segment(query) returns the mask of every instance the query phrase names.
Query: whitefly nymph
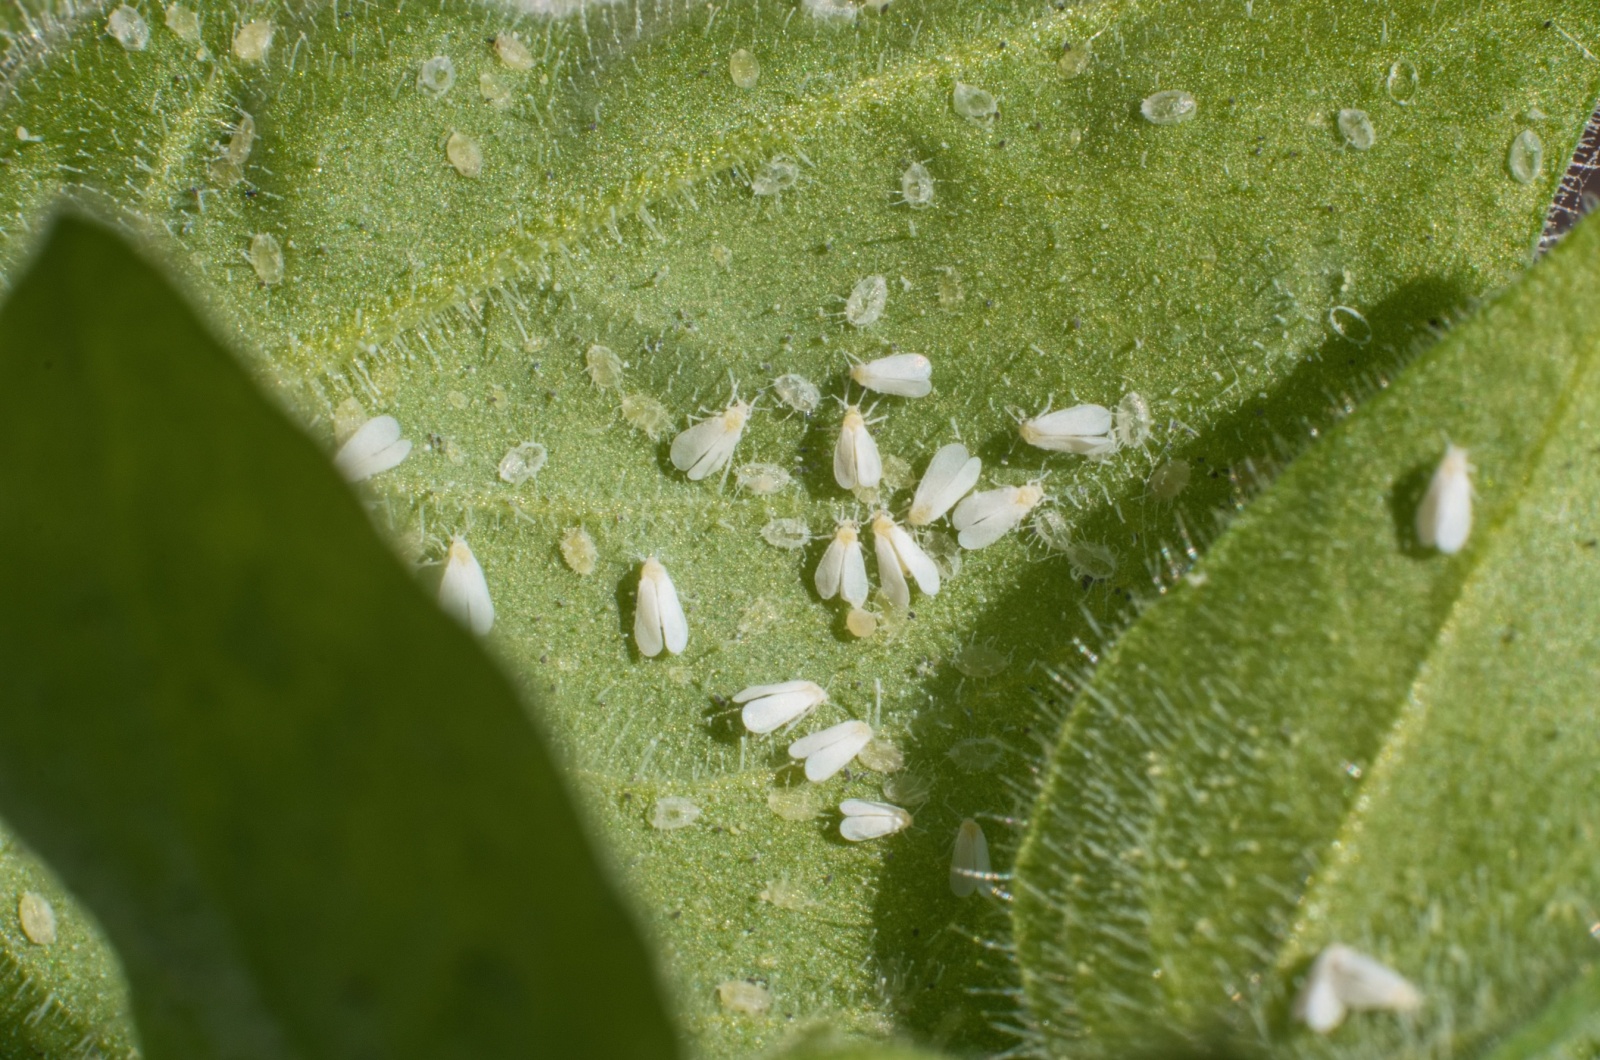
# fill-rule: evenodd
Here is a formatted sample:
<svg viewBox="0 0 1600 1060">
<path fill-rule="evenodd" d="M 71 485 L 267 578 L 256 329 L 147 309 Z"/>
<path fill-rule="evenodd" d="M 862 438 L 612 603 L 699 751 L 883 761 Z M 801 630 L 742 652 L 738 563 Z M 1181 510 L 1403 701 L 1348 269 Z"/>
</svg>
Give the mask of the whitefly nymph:
<svg viewBox="0 0 1600 1060">
<path fill-rule="evenodd" d="M 935 193 L 934 180 L 924 163 L 914 161 L 902 173 L 900 183 L 901 202 L 913 210 L 926 209 L 932 205 Z"/>
<path fill-rule="evenodd" d="M 757 197 L 777 197 L 794 188 L 799 182 L 800 172 L 797 164 L 785 156 L 779 155 L 763 164 L 751 181 L 751 193 Z"/>
<path fill-rule="evenodd" d="M 857 328 L 865 328 L 874 324 L 881 318 L 887 303 L 888 289 L 886 277 L 880 275 L 872 275 L 857 281 L 846 301 L 844 315 L 847 322 Z"/>
<path fill-rule="evenodd" d="M 1125 448 L 1136 448 L 1145 444 L 1152 434 L 1153 418 L 1148 402 L 1137 392 L 1129 391 L 1119 402 L 1113 418 L 1113 434 L 1119 445 Z"/>
<path fill-rule="evenodd" d="M 818 408 L 822 400 L 820 389 L 808 379 L 795 373 L 788 373 L 773 379 L 772 388 L 782 402 L 791 409 L 804 415 L 809 415 Z"/>
</svg>

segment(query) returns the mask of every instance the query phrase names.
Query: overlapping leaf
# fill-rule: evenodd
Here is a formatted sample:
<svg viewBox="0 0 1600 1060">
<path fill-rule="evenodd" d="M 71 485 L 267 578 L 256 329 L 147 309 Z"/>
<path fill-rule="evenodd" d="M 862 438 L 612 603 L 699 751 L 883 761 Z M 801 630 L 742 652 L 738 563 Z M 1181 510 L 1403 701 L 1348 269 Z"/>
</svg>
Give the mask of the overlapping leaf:
<svg viewBox="0 0 1600 1060">
<path fill-rule="evenodd" d="M 152 269 L 99 228 L 65 220 L 0 315 L 4 533 L 25 546 L 7 553 L 4 580 L 31 608 L 8 607 L 0 618 L 0 654 L 9 692 L 0 725 L 0 807 L 100 916 L 127 969 L 144 1055 L 506 1057 L 543 1053 L 650 1058 L 676 1054 L 649 957 L 599 866 L 548 755 L 511 689 L 469 638 L 428 601 L 378 542 L 360 509 L 314 447 L 270 407 Z M 86 1025 L 87 1040 L 39 1042 L 53 1056 L 127 1051 L 126 1027 Z M 94 948 L 76 923 L 54 946 Z M 62 1022 L 45 1002 L 39 1018 Z"/>
<path fill-rule="evenodd" d="M 1019 866 L 1018 929 L 1030 1003 L 1052 1050 L 1079 1055 L 1158 1053 L 1220 1040 L 1250 1051 L 1273 1043 L 1285 1054 L 1357 1056 L 1474 1055 L 1515 1029 L 1592 968 L 1599 867 L 1587 808 L 1595 797 L 1594 676 L 1600 666 L 1600 506 L 1593 433 L 1600 420 L 1600 318 L 1593 301 L 1600 227 L 1590 222 L 1295 463 L 1223 536 L 1177 589 L 1131 628 L 1077 699 Z M 1412 1022 L 1375 1014 L 1353 1019 L 1325 1042 L 1290 1026 L 1288 1000 L 1310 957 L 1333 940 L 1373 953 L 1417 982 L 1428 1000 Z M 1414 512 L 1447 438 L 1469 447 L 1476 470 L 1475 528 L 1466 552 L 1447 558 L 1417 545 Z M 1582 1005 L 1569 1000 L 1545 1021 L 1572 1030 Z"/>
</svg>

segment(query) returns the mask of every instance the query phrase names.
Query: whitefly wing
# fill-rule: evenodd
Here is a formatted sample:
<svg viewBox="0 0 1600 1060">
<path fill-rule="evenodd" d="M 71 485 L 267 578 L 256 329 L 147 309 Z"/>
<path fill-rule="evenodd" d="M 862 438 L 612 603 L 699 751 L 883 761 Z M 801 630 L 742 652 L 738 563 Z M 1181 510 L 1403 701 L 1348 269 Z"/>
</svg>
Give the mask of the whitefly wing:
<svg viewBox="0 0 1600 1060">
<path fill-rule="evenodd" d="M 882 465 L 880 453 L 863 418 L 856 409 L 852 408 L 845 415 L 835 450 L 835 479 L 842 488 L 852 490 L 858 487 L 876 488 L 881 481 Z"/>
<path fill-rule="evenodd" d="M 907 530 L 895 524 L 889 532 L 889 538 L 902 565 L 916 583 L 922 592 L 931 596 L 940 591 L 940 579 L 937 566 Z"/>
<path fill-rule="evenodd" d="M 916 490 L 907 520 L 912 526 L 924 526 L 941 517 L 975 486 L 981 473 L 982 462 L 959 443 L 952 443 L 937 450 Z"/>
<path fill-rule="evenodd" d="M 742 720 L 750 732 L 764 734 L 797 720 L 826 700 L 827 696 L 824 690 L 811 681 L 794 681 L 779 685 L 759 686 L 746 690 L 735 697 L 735 702 L 743 702 Z"/>
<path fill-rule="evenodd" d="M 867 489 L 875 489 L 880 485 L 882 477 L 882 462 L 879 449 L 864 419 L 858 428 L 855 446 L 855 470 L 856 486 Z"/>
<path fill-rule="evenodd" d="M 1472 514 L 1472 493 L 1467 450 L 1451 444 L 1434 474 L 1417 513 L 1416 528 L 1421 543 L 1448 555 L 1457 553 L 1464 547 L 1470 533 Z"/>
<path fill-rule="evenodd" d="M 855 366 L 851 372 L 852 378 L 866 389 L 890 395 L 915 398 L 925 396 L 931 392 L 931 361 L 924 355 L 913 353 L 902 353 L 888 356 Z"/>
<path fill-rule="evenodd" d="M 885 600 L 892 605 L 901 609 L 908 609 L 910 605 L 910 590 L 896 550 L 887 530 L 880 531 L 875 523 L 874 530 L 874 546 L 880 581 L 881 592 Z"/>
<path fill-rule="evenodd" d="M 454 538 L 450 545 L 444 570 L 439 587 L 439 600 L 442 608 L 478 635 L 486 634 L 493 627 L 494 609 L 482 568 L 463 538 Z"/>
<path fill-rule="evenodd" d="M 864 605 L 869 593 L 869 585 L 863 551 L 858 539 L 852 539 L 845 548 L 839 585 L 839 596 L 847 602 L 858 608 Z"/>
<path fill-rule="evenodd" d="M 649 574 L 649 563 L 641 576 L 638 588 L 634 633 L 636 644 L 640 652 L 647 657 L 653 657 L 660 654 L 665 646 L 660 614 L 660 604 L 656 582 Z"/>
<path fill-rule="evenodd" d="M 674 584 L 664 568 L 657 565 L 658 576 L 654 579 L 660 626 L 665 647 L 671 654 L 681 654 L 686 648 L 688 636 L 686 619 Z"/>
<path fill-rule="evenodd" d="M 949 880 L 950 890 L 958 897 L 968 897 L 983 886 L 991 870 L 987 841 L 982 829 L 975 820 L 968 818 L 963 820 L 958 828 L 953 848 Z"/>
<path fill-rule="evenodd" d="M 1342 1023 L 1347 1011 L 1345 1006 L 1340 1000 L 1330 977 L 1313 964 L 1312 972 L 1294 1004 L 1294 1015 L 1316 1033 L 1327 1034 Z"/>
<path fill-rule="evenodd" d="M 852 490 L 857 486 L 857 446 L 858 432 L 852 428 L 855 417 L 847 413 L 839 434 L 834 453 L 834 471 L 837 484 L 843 489 Z"/>
<path fill-rule="evenodd" d="M 841 593 L 845 566 L 850 544 L 843 540 L 843 534 L 838 532 L 825 550 L 815 573 L 814 579 L 817 592 L 822 599 L 831 599 Z"/>
<path fill-rule="evenodd" d="M 972 494 L 958 504 L 952 516 L 952 523 L 958 531 L 958 542 L 964 548 L 971 550 L 980 549 L 998 540 L 1017 525 L 1027 510 L 1017 503 L 1018 487 L 1002 487 L 997 489 Z"/>
<path fill-rule="evenodd" d="M 1113 452 L 1119 444 L 1112 434 L 1113 414 L 1109 409 L 1098 405 L 1084 404 L 1043 414 L 1026 421 L 1021 425 L 1020 432 L 1027 443 L 1042 449 L 1091 455 Z"/>
<path fill-rule="evenodd" d="M 1340 943 L 1331 943 L 1321 952 L 1311 966 L 1306 983 L 1294 1006 L 1294 1014 L 1318 1033 L 1328 1033 L 1340 1024 L 1349 1010 L 1411 1011 L 1421 1005 L 1422 996 L 1415 986 L 1398 973 L 1371 957 Z"/>
<path fill-rule="evenodd" d="M 792 758 L 804 760 L 806 777 L 813 782 L 820 782 L 829 779 L 852 760 L 872 738 L 872 728 L 864 722 L 848 721 L 802 738 L 791 744 L 788 752 Z"/>
<path fill-rule="evenodd" d="M 732 701 L 737 704 L 743 704 L 754 700 L 795 691 L 805 688 L 818 688 L 815 684 L 807 680 L 795 680 L 786 682 L 752 686 L 747 687 L 732 697 Z"/>
<path fill-rule="evenodd" d="M 1413 984 L 1397 972 L 1370 956 L 1346 946 L 1335 944 L 1329 962 L 1336 991 L 1344 1004 L 1352 1009 L 1406 1011 L 1418 1007 L 1422 1000 L 1421 994 Z"/>
<path fill-rule="evenodd" d="M 743 418 L 724 412 L 698 422 L 677 435 L 672 444 L 670 454 L 673 464 L 691 480 L 698 481 L 721 469 L 731 457 L 742 434 Z"/>
<path fill-rule="evenodd" d="M 349 481 L 357 483 L 396 466 L 411 452 L 412 442 L 401 437 L 401 426 L 393 416 L 384 415 L 368 419 L 340 448 L 334 458 L 335 468 Z"/>
<path fill-rule="evenodd" d="M 1035 418 L 1033 422 L 1038 429 L 1049 434 L 1085 437 L 1110 434 L 1115 416 L 1107 407 L 1091 404 L 1081 404 L 1051 412 Z"/>
<path fill-rule="evenodd" d="M 865 800 L 851 799 L 840 803 L 840 811 L 843 816 L 840 827 L 840 834 L 847 840 L 858 842 L 893 834 L 909 826 L 911 822 L 911 815 L 899 807 L 889 804 Z"/>
</svg>

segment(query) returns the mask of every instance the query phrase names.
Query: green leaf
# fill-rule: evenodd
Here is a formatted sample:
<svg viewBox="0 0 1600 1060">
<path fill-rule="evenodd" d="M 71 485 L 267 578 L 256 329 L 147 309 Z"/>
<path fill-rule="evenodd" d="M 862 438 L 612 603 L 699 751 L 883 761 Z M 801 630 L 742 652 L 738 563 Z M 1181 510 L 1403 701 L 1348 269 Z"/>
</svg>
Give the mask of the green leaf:
<svg viewBox="0 0 1600 1060">
<path fill-rule="evenodd" d="M 548 754 L 512 690 L 467 634 L 439 612 L 379 544 L 362 510 L 309 441 L 266 402 L 162 279 L 108 232 L 65 219 L 0 313 L 0 484 L 6 498 L 0 529 L 15 545 L 0 563 L 13 605 L 0 612 L 0 662 L 7 675 L 7 709 L 0 713 L 0 810 L 101 918 L 129 973 L 144 1055 L 505 1057 L 549 1054 L 663 1058 L 676 1052 L 645 951 L 591 851 Z"/>
<path fill-rule="evenodd" d="M 1582 969 L 1581 974 L 1568 988 L 1555 996 L 1544 1010 L 1532 1016 L 1520 1030 L 1487 1054 L 1490 1060 L 1581 1060 L 1595 1055 L 1600 1048 L 1600 968 L 1590 965 Z"/>
<path fill-rule="evenodd" d="M 282 403 L 328 446 L 357 411 L 395 413 L 418 445 L 410 460 L 370 486 L 380 525 L 410 559 L 437 559 L 449 533 L 469 533 L 501 615 L 489 647 L 543 705 L 543 719 L 658 940 L 684 1033 L 709 1054 L 742 1055 L 781 1046 L 799 1022 L 979 1051 L 1007 1046 L 1009 959 L 1005 908 L 948 894 L 948 846 L 960 819 L 980 815 L 1003 870 L 1026 804 L 1042 670 L 1098 647 L 1185 525 L 1199 532 L 1374 375 L 1392 370 L 1419 332 L 1522 268 L 1564 157 L 1591 106 L 1599 70 L 1574 43 L 1600 35 L 1596 13 L 1479 0 L 1106 2 L 1062 8 L 1018 0 L 908 0 L 825 24 L 791 3 L 599 5 L 553 20 L 479 4 L 239 4 L 197 3 L 203 41 L 179 40 L 152 6 L 148 48 L 128 52 L 87 14 L 18 41 L 0 127 L 30 131 L 0 147 L 0 262 L 20 259 L 46 206 L 63 194 L 146 234 Z M 933 357 L 938 390 L 922 402 L 884 401 L 878 442 L 916 470 L 956 432 L 986 459 L 985 485 L 1018 484 L 1046 469 L 1075 544 L 1110 549 L 1116 573 L 1085 583 L 1086 562 L 1018 536 L 969 556 L 939 596 L 860 643 L 807 587 L 821 547 L 780 552 L 759 536 L 770 518 L 802 518 L 819 535 L 857 506 L 827 473 L 838 413 L 830 401 L 809 421 L 764 398 L 736 458 L 781 464 L 798 482 L 768 498 L 686 481 L 619 413 L 625 393 L 662 402 L 677 431 L 696 410 L 799 371 L 842 397 L 844 353 L 873 356 L 893 346 Z M 831 683 L 833 703 L 817 723 L 871 716 L 909 762 L 889 791 L 926 790 L 913 830 L 876 845 L 837 842 L 836 802 L 883 795 L 885 779 L 859 770 L 815 793 L 813 818 L 793 821 L 770 810 L 785 742 L 739 737 L 724 698 L 748 684 L 803 676 Z M 1114 404 L 1131 389 L 1153 406 L 1154 439 L 1103 464 L 1018 450 L 1009 410 L 1077 400 Z M 692 607 L 690 651 L 676 660 L 640 660 L 627 641 L 638 559 L 659 553 Z M 883 320 L 859 331 L 839 319 L 844 297 L 863 276 L 884 275 L 892 288 Z M 1140 101 L 1172 87 L 1195 94 L 1199 115 L 1182 126 L 1149 125 Z M 501 455 L 526 440 L 547 445 L 550 464 L 520 487 L 497 477 Z M 1539 132 L 1548 164 L 1527 186 L 1508 174 L 1508 147 L 1524 128 Z M 279 28 L 265 64 L 240 62 L 230 44 L 245 19 L 273 19 Z M 211 175 L 244 112 L 259 133 L 237 184 Z M 759 979 L 775 999 L 763 1017 L 723 1009 L 718 984 Z M 599 545 L 596 573 L 580 578 L 561 563 L 559 537 L 581 525 Z M 665 833 L 648 825 L 659 796 L 691 797 L 704 812 L 695 826 Z M 272 234 L 285 254 L 282 281 L 264 286 L 246 256 L 255 235 Z M 752 195 L 752 181 L 777 154 L 798 164 L 798 186 L 776 198 Z M 598 342 L 628 363 L 620 389 L 592 386 L 583 355 Z M 958 81 L 995 94 L 998 117 L 973 123 L 953 110 Z M 923 162 L 936 182 L 928 210 L 896 202 L 909 164 Z M 1346 108 L 1365 109 L 1377 133 L 1370 151 L 1347 147 L 1335 119 Z M 456 84 L 439 99 L 417 89 L 422 64 L 450 55 Z M 452 131 L 478 142 L 482 173 L 463 178 L 446 157 Z M 521 34 L 534 65 L 513 71 L 486 42 L 503 31 Z M 1168 461 L 1192 474 L 1175 506 L 1147 486 Z M 728 62 L 742 48 L 762 64 L 753 89 L 734 84 Z M 1092 42 L 1087 67 L 1061 69 L 1062 44 Z"/>
<path fill-rule="evenodd" d="M 76 905 L 57 879 L 10 831 L 0 831 L 0 1054 L 20 1056 L 101 1056 L 109 1060 L 135 1056 L 130 1004 L 121 969 L 97 923 Z"/>
<path fill-rule="evenodd" d="M 1031 1011 L 1055 1051 L 1116 1056 L 1215 1039 L 1297 1055 L 1473 1055 L 1517 1027 L 1592 965 L 1597 875 L 1591 814 L 1600 741 L 1593 724 L 1594 678 L 1600 659 L 1600 473 L 1592 442 L 1600 417 L 1600 321 L 1592 297 L 1600 275 L 1600 226 L 1590 221 L 1299 459 L 1124 636 L 1076 698 L 1017 867 L 1017 937 Z M 1333 940 L 1375 955 L 1416 982 L 1428 1000 L 1411 1023 L 1383 1014 L 1354 1016 L 1325 1043 L 1289 1022 L 1288 1001 L 1310 958 Z M 1416 544 L 1414 513 L 1447 439 L 1468 447 L 1476 469 L 1474 531 L 1464 553 L 1446 558 Z"/>
</svg>

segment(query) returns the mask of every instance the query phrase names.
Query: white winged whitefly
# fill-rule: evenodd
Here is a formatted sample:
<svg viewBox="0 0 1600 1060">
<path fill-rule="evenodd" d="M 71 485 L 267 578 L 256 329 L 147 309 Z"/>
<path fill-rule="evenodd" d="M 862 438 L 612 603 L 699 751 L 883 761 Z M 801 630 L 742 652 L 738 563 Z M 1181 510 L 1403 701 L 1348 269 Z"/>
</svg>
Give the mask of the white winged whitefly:
<svg viewBox="0 0 1600 1060">
<path fill-rule="evenodd" d="M 882 595 L 888 603 L 903 610 L 910 607 L 910 591 L 906 576 L 910 575 L 924 594 L 931 596 L 940 592 L 940 578 L 937 566 L 906 529 L 899 526 L 885 510 L 874 515 L 871 523 Z"/>
<path fill-rule="evenodd" d="M 939 449 L 932 458 L 916 490 L 906 520 L 909 525 L 920 527 L 933 523 L 944 515 L 975 486 L 981 473 L 982 463 L 978 457 L 971 456 L 961 443 L 951 443 Z"/>
<path fill-rule="evenodd" d="M 663 565 L 652 555 L 642 563 L 639 580 L 633 637 L 639 650 L 645 657 L 655 657 L 665 650 L 672 654 L 681 654 L 686 648 L 688 636 L 687 624 L 675 586 Z"/>
<path fill-rule="evenodd" d="M 980 825 L 973 818 L 966 818 L 959 824 L 953 846 L 948 886 L 956 897 L 967 897 L 982 889 L 987 890 L 991 871 L 991 865 L 986 837 Z"/>
<path fill-rule="evenodd" d="M 439 586 L 439 600 L 441 608 L 476 634 L 483 635 L 489 632 L 494 622 L 494 609 L 482 567 L 463 537 L 453 536 L 450 541 L 443 574 Z"/>
<path fill-rule="evenodd" d="M 1450 443 L 1434 474 L 1416 515 L 1416 531 L 1420 543 L 1447 555 L 1456 554 L 1464 547 L 1470 533 L 1472 518 L 1472 486 L 1470 476 L 1472 468 L 1465 448 Z"/>
<path fill-rule="evenodd" d="M 1419 1008 L 1424 998 L 1417 988 L 1397 972 L 1368 955 L 1340 943 L 1332 943 L 1324 948 L 1312 964 L 1305 983 L 1293 1006 L 1294 1015 L 1318 1034 L 1327 1034 L 1340 1025 L 1349 1011 L 1378 1010 L 1408 1012 Z"/>
<path fill-rule="evenodd" d="M 859 525 L 851 520 L 841 520 L 837 524 L 834 536 L 824 553 L 815 572 L 815 583 L 819 596 L 825 600 L 837 597 L 856 608 L 861 608 L 870 592 L 863 552 L 859 539 Z"/>
<path fill-rule="evenodd" d="M 873 733 L 871 726 L 861 720 L 847 721 L 801 738 L 791 743 L 788 753 L 792 759 L 804 761 L 804 769 L 807 779 L 813 782 L 821 782 L 830 778 L 846 766 L 871 740 Z"/>
<path fill-rule="evenodd" d="M 904 830 L 913 824 L 913 817 L 909 812 L 893 804 L 857 799 L 848 799 L 840 803 L 839 809 L 843 817 L 840 824 L 840 835 L 847 840 L 857 842 L 878 838 Z"/>
<path fill-rule="evenodd" d="M 878 358 L 868 362 L 855 361 L 849 370 L 850 378 L 857 384 L 867 390 L 888 395 L 912 398 L 924 397 L 931 392 L 931 361 L 925 355 L 913 353 L 901 353 Z"/>
<path fill-rule="evenodd" d="M 952 524 L 958 532 L 958 542 L 964 549 L 977 550 L 994 543 L 1021 523 L 1045 497 L 1042 486 L 1036 481 L 1020 486 L 1007 486 L 971 494 L 957 505 L 951 517 Z"/>
<path fill-rule="evenodd" d="M 333 459 L 334 466 L 348 482 L 360 482 L 395 467 L 408 456 L 413 444 L 401 436 L 402 430 L 394 416 L 381 415 L 367 420 L 339 448 Z"/>
<path fill-rule="evenodd" d="M 868 428 L 868 421 L 858 405 L 846 405 L 834 454 L 834 468 L 835 480 L 842 489 L 877 489 L 882 479 L 883 466 L 880 452 Z"/>
<path fill-rule="evenodd" d="M 758 734 L 767 734 L 781 727 L 794 724 L 828 700 L 827 691 L 809 680 L 795 680 L 786 682 L 747 687 L 732 698 L 734 703 L 743 705 L 741 716 L 747 731 Z"/>
<path fill-rule="evenodd" d="M 1082 404 L 1042 414 L 1019 421 L 1019 434 L 1024 442 L 1039 449 L 1093 456 L 1106 455 L 1116 451 L 1120 444 L 1114 432 L 1114 416 L 1110 410 L 1100 405 Z"/>
<path fill-rule="evenodd" d="M 679 433 L 672 442 L 670 456 L 673 465 L 693 481 L 699 481 L 727 466 L 741 438 L 749 417 L 755 408 L 755 403 L 739 401 L 736 390 L 724 410 L 710 415 Z"/>
</svg>

